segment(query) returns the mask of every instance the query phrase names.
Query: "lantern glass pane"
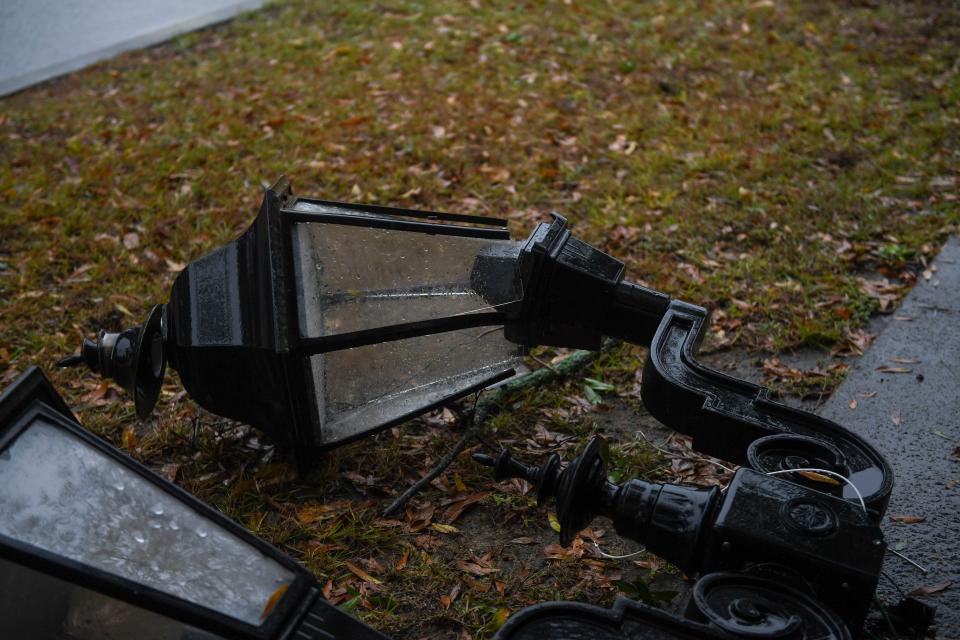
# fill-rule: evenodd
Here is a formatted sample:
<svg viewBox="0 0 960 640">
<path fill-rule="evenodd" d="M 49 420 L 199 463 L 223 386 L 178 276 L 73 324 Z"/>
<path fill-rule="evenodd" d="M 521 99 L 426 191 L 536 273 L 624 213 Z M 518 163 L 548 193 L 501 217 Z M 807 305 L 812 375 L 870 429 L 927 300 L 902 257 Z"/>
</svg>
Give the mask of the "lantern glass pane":
<svg viewBox="0 0 960 640">
<path fill-rule="evenodd" d="M 476 267 L 478 260 L 493 253 L 519 249 L 513 241 L 426 233 L 328 223 L 297 223 L 293 226 L 294 256 L 300 330 L 303 337 L 320 337 L 426 320 L 493 310 L 522 299 L 521 279 L 516 276 L 515 260 L 505 259 L 497 262 L 499 269 L 493 275 Z"/>
<path fill-rule="evenodd" d="M 163 615 L 155 613 L 66 581 L 8 561 L 0 559 L 0 634 L 0 638 L 40 640 L 167 640 L 222 640 L 222 636 L 209 633 Z"/>
<path fill-rule="evenodd" d="M 272 601 L 294 580 L 294 573 L 141 476 L 64 429 L 38 418 L 0 454 L 0 534 L 219 612 L 249 624 L 261 625 Z"/>
<path fill-rule="evenodd" d="M 310 364 L 317 407 L 320 415 L 321 432 L 316 435 L 318 444 L 332 444 L 378 427 L 389 422 L 421 412 L 428 406 L 462 394 L 498 374 L 516 368 L 521 361 L 522 349 L 504 338 L 502 327 L 480 327 L 363 346 L 310 356 Z"/>
</svg>

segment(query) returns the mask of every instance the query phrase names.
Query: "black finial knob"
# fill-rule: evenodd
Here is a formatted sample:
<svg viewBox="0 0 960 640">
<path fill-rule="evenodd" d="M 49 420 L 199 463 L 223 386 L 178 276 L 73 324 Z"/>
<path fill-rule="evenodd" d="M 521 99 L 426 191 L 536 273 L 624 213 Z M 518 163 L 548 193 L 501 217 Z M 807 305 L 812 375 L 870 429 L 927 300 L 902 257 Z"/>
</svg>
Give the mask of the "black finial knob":
<svg viewBox="0 0 960 640">
<path fill-rule="evenodd" d="M 142 325 L 116 333 L 100 331 L 96 340 L 84 339 L 80 353 L 67 356 L 56 364 L 60 367 L 72 367 L 86 364 L 91 371 L 112 379 L 133 396 L 138 417 L 145 418 L 152 410 L 159 396 L 166 367 L 162 328 L 163 306 L 158 304 L 152 310 L 146 322 Z"/>
<path fill-rule="evenodd" d="M 481 454 L 474 454 L 473 458 L 478 462 L 494 468 L 497 480 L 516 477 L 528 480 L 538 489 L 538 503 L 542 504 L 550 497 L 556 497 L 557 507 L 557 519 L 561 526 L 560 541 L 565 546 L 569 545 L 578 533 L 597 515 L 604 512 L 613 505 L 610 498 L 616 493 L 617 487 L 606 481 L 606 464 L 603 459 L 602 452 L 605 443 L 598 435 L 590 440 L 582 454 L 564 466 L 557 454 L 553 454 L 539 467 L 527 466 L 515 460 L 508 450 L 502 450 L 496 458 Z"/>
</svg>

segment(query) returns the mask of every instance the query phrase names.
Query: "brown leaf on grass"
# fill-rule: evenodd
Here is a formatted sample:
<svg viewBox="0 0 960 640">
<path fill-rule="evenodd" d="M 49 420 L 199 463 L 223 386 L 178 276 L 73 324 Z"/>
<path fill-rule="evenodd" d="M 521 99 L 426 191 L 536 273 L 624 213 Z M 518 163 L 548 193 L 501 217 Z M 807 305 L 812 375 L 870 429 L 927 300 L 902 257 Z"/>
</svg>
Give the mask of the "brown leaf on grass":
<svg viewBox="0 0 960 640">
<path fill-rule="evenodd" d="M 394 567 L 395 571 L 402 571 L 407 565 L 409 559 L 409 555 L 410 549 L 406 548 L 399 560 L 395 563 Z"/>
<path fill-rule="evenodd" d="M 762 365 L 763 370 L 768 380 L 801 380 L 803 377 L 803 373 L 800 369 L 794 368 L 782 363 L 779 357 L 772 358 L 763 360 Z"/>
<path fill-rule="evenodd" d="M 374 577 L 359 567 L 349 562 L 344 562 L 345 567 L 363 581 L 376 585 L 381 585 L 382 581 Z"/>
<path fill-rule="evenodd" d="M 530 482 L 522 478 L 512 478 L 495 484 L 494 486 L 497 490 L 502 492 L 521 496 L 526 495 L 532 490 L 533 486 Z"/>
<path fill-rule="evenodd" d="M 138 439 L 135 431 L 132 426 L 128 426 L 123 429 L 122 436 L 122 445 L 125 450 L 131 451 L 136 447 Z"/>
<path fill-rule="evenodd" d="M 436 550 L 444 545 L 443 540 L 438 536 L 423 534 L 414 538 L 414 544 L 419 548 L 426 551 Z"/>
<path fill-rule="evenodd" d="M 461 587 L 459 583 L 456 583 L 451 590 L 449 594 L 440 597 L 440 602 L 444 609 L 449 609 L 451 605 L 456 599 L 460 593 Z"/>
<path fill-rule="evenodd" d="M 927 585 L 919 587 L 910 592 L 909 596 L 927 596 L 939 593 L 949 588 L 953 584 L 949 581 L 943 581 L 945 582 L 936 583 L 931 585 Z"/>
<path fill-rule="evenodd" d="M 602 529 L 594 529 L 591 527 L 587 527 L 581 531 L 578 535 L 586 540 L 590 540 L 596 543 L 601 541 L 606 531 Z"/>
<path fill-rule="evenodd" d="M 407 525 L 405 523 L 399 520 L 393 519 L 389 519 L 379 518 L 374 520 L 372 524 L 375 528 L 391 528 L 404 527 Z"/>
<path fill-rule="evenodd" d="M 922 523 L 926 521 L 926 518 L 922 516 L 910 515 L 900 515 L 896 516 L 890 516 L 891 521 L 898 522 L 904 524 L 911 524 Z"/>
<path fill-rule="evenodd" d="M 510 171 L 506 168 L 484 165 L 479 168 L 480 172 L 484 174 L 491 183 L 499 183 L 507 181 L 511 175 Z"/>
<path fill-rule="evenodd" d="M 515 538 L 508 541 L 509 544 L 515 544 L 526 545 L 535 544 L 539 541 L 533 537 L 527 536 L 523 536 Z"/>
<path fill-rule="evenodd" d="M 887 312 L 892 311 L 894 305 L 899 298 L 904 289 L 904 285 L 891 284 L 888 279 L 878 280 L 868 280 L 860 278 L 860 282 L 862 291 L 879 302 L 880 312 Z"/>
<path fill-rule="evenodd" d="M 466 573 L 478 576 L 485 576 L 490 574 L 499 572 L 501 570 L 490 565 L 489 560 L 485 561 L 482 559 L 476 559 L 475 561 L 459 560 L 457 562 L 457 566 Z"/>
<path fill-rule="evenodd" d="M 452 534 L 459 533 L 459 529 L 452 525 L 440 523 L 432 523 L 430 526 L 431 529 L 440 533 L 448 534 Z"/>
<path fill-rule="evenodd" d="M 444 511 L 441 519 L 448 524 L 455 522 L 467 508 L 481 501 L 490 495 L 492 492 L 480 492 L 456 500 Z"/>
<path fill-rule="evenodd" d="M 118 388 L 106 381 L 100 381 L 92 391 L 84 395 L 82 399 L 84 403 L 97 407 L 109 405 L 122 399 L 122 393 Z"/>
<path fill-rule="evenodd" d="M 328 543 L 317 540 L 309 541 L 306 546 L 309 552 L 318 553 L 328 553 L 339 550 L 344 550 L 346 547 L 338 543 Z"/>
<path fill-rule="evenodd" d="M 367 476 L 351 471 L 342 473 L 343 477 L 350 481 L 352 483 L 362 492 L 364 492 L 364 487 L 367 487 L 375 485 L 377 478 L 371 475 Z"/>
<path fill-rule="evenodd" d="M 433 518 L 436 509 L 435 505 L 429 504 L 415 512 L 408 509 L 406 512 L 406 519 L 409 524 L 409 531 L 413 533 L 423 530 L 429 526 Z"/>
<path fill-rule="evenodd" d="M 384 573 L 385 571 L 384 567 L 373 557 L 369 557 L 369 558 L 360 561 L 368 571 L 375 573 Z"/>
<path fill-rule="evenodd" d="M 170 482 L 175 482 L 176 478 L 181 467 L 181 463 L 167 463 L 162 466 L 159 472 L 162 477 Z"/>
<path fill-rule="evenodd" d="M 862 329 L 852 330 L 847 329 L 845 333 L 845 343 L 837 350 L 837 355 L 845 356 L 848 355 L 862 356 L 865 351 L 875 339 L 877 335 L 868 333 Z"/>
<path fill-rule="evenodd" d="M 545 546 L 543 550 L 544 556 L 549 560 L 565 560 L 571 558 L 582 558 L 585 552 L 584 542 L 582 538 L 576 537 L 569 547 L 564 547 L 555 543 Z"/>
<path fill-rule="evenodd" d="M 352 500 L 338 500 L 329 503 L 321 504 L 307 505 L 301 508 L 297 513 L 297 520 L 303 524 L 308 524 L 332 517 L 348 510 L 353 506 Z"/>
<path fill-rule="evenodd" d="M 654 571 L 658 571 L 666 565 L 666 562 L 655 556 L 650 554 L 643 558 L 631 561 L 633 564 L 643 569 Z"/>
</svg>

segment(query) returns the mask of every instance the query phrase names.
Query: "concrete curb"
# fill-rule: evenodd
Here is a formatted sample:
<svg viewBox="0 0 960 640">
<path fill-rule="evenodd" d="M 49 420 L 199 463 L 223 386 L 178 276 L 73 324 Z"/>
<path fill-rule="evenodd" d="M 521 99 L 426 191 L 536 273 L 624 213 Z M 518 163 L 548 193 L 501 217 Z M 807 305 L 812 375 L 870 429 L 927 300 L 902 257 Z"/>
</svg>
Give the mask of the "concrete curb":
<svg viewBox="0 0 960 640">
<path fill-rule="evenodd" d="M 960 440 L 960 254 L 960 240 L 955 237 L 949 240 L 931 267 L 930 279 L 921 279 L 871 347 L 857 363 L 819 413 L 870 440 L 893 465 L 896 483 L 883 527 L 888 544 L 928 570 L 927 575 L 889 552 L 883 569 L 906 594 L 919 587 L 951 583 L 949 587 L 925 599 L 938 607 L 936 622 L 940 635 L 955 636 L 960 628 Z M 895 602 L 899 596 L 889 580 L 882 579 L 879 591 L 886 602 Z M 897 516 L 919 516 L 925 521 L 907 525 L 890 519 Z"/>
</svg>

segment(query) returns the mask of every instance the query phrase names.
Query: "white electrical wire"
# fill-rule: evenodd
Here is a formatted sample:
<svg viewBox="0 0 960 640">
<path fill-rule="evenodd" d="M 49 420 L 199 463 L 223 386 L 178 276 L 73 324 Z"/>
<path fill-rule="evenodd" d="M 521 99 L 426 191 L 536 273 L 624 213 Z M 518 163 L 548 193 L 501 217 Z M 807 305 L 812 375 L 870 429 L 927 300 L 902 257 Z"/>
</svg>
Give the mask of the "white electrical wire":
<svg viewBox="0 0 960 640">
<path fill-rule="evenodd" d="M 609 559 L 615 560 L 619 560 L 628 559 L 644 553 L 647 549 L 642 548 L 638 551 L 623 555 L 612 555 L 607 553 L 602 550 L 598 544 L 594 540 L 593 545 L 597 552 L 603 557 Z"/>
<path fill-rule="evenodd" d="M 856 495 L 863 510 L 866 514 L 867 509 L 861 493 L 853 482 L 846 477 L 838 473 L 829 470 L 816 468 L 798 468 L 796 469 L 791 469 L 768 472 L 765 475 L 777 475 L 800 472 L 805 472 L 822 474 L 831 477 L 838 478 L 851 488 Z"/>
<path fill-rule="evenodd" d="M 867 510 L 862 495 L 856 486 L 849 479 L 842 475 L 825 469 L 811 468 L 800 468 L 798 469 L 780 470 L 766 473 L 766 475 L 777 475 L 796 472 L 810 472 L 823 474 L 829 476 L 838 478 L 852 488 L 858 499 L 861 506 L 865 513 Z M 929 572 L 927 569 L 909 557 L 891 547 L 887 547 L 886 551 L 906 561 L 925 574 Z"/>
</svg>

